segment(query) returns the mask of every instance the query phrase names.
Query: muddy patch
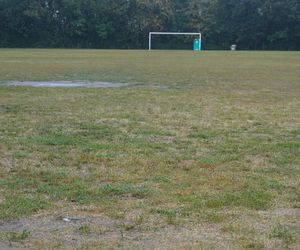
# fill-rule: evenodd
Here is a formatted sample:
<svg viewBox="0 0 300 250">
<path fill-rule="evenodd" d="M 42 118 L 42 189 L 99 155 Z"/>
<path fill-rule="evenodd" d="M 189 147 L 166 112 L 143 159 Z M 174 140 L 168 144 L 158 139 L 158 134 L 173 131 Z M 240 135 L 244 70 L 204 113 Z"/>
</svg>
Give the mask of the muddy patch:
<svg viewBox="0 0 300 250">
<path fill-rule="evenodd" d="M 34 81 L 11 81 L 6 83 L 7 86 L 31 87 L 35 87 L 56 88 L 119 88 L 126 87 L 134 85 L 135 84 L 126 83 L 122 83 L 104 82 L 96 81 L 98 82 L 80 81 L 42 81 L 38 82 Z"/>
<path fill-rule="evenodd" d="M 105 215 L 84 213 L 80 213 L 59 215 L 55 213 L 51 215 L 46 213 L 37 215 L 22 219 L 8 222 L 0 222 L 0 249 L 46 249 L 77 249 L 85 245 L 99 249 L 183 249 L 191 249 L 195 245 L 197 250 L 201 244 L 207 245 L 211 242 L 211 238 L 218 238 L 220 243 L 215 244 L 221 249 L 228 247 L 229 239 L 224 237 L 218 233 L 215 228 L 204 226 L 180 227 L 168 225 L 160 228 L 155 218 L 150 219 L 146 224 L 132 227 L 124 227 L 124 222 L 108 218 Z M 136 220 L 137 213 L 130 213 L 125 219 L 125 224 Z M 20 237 L 23 235 L 27 237 Z M 152 226 L 154 230 L 151 230 Z"/>
<path fill-rule="evenodd" d="M 41 216 L 34 216 L 30 218 L 13 221 L 6 223 L 0 223 L 0 249 L 24 249 L 22 248 L 30 249 L 37 248 L 38 242 L 42 242 L 46 245 L 51 245 L 53 240 L 65 246 L 71 247 L 71 248 L 80 246 L 83 243 L 84 239 L 93 240 L 100 238 L 102 240 L 107 240 L 111 238 L 119 238 L 121 234 L 120 230 L 116 230 L 117 226 L 115 221 L 99 216 L 86 215 L 72 216 L 39 215 Z M 28 232 L 28 237 L 21 240 L 17 240 L 24 232 Z M 14 239 L 11 239 L 10 235 L 15 235 Z"/>
</svg>

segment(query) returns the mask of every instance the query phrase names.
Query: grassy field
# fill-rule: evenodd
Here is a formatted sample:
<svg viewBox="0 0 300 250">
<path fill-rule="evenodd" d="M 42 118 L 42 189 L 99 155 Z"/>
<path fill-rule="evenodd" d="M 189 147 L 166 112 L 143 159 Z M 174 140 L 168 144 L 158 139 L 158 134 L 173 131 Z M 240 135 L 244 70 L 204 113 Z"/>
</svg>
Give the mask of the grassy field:
<svg viewBox="0 0 300 250">
<path fill-rule="evenodd" d="M 32 249 L 300 249 L 300 52 L 223 52 L 125 51 L 77 50 L 0 50 L 0 249 L 9 247 Z M 73 89 L 17 87 L 5 86 L 5 82 L 10 80 L 29 81 L 63 80 L 80 80 L 134 83 L 131 87 L 113 89 Z"/>
</svg>

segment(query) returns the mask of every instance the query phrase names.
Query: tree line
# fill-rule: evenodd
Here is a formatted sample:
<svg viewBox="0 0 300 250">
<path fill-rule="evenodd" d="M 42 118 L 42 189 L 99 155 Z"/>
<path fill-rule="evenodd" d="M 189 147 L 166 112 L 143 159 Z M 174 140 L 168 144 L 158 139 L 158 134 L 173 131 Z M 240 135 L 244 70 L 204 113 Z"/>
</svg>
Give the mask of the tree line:
<svg viewBox="0 0 300 250">
<path fill-rule="evenodd" d="M 228 49 L 231 44 L 237 44 L 239 49 L 280 50 L 300 50 L 300 0 L 0 0 L 0 47 L 52 47 L 75 48 L 146 48 L 149 31 L 202 32 L 203 36 L 203 47 L 207 49 Z M 156 37 L 153 45 L 162 48 L 184 48 L 190 45 L 191 37 L 176 38 Z"/>
</svg>

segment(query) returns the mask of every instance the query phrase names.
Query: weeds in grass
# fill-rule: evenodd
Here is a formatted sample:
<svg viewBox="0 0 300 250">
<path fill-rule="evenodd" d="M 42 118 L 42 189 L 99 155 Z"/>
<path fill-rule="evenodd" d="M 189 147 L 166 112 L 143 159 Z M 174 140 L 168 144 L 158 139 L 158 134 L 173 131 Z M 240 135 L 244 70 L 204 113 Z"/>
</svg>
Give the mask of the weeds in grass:
<svg viewBox="0 0 300 250">
<path fill-rule="evenodd" d="M 24 230 L 20 233 L 12 232 L 8 232 L 7 234 L 7 238 L 11 244 L 13 242 L 17 242 L 21 243 L 25 240 L 29 238 L 31 234 L 31 232 L 27 230 Z"/>
<path fill-rule="evenodd" d="M 291 244 L 295 242 L 295 237 L 291 229 L 287 226 L 283 225 L 279 223 L 273 227 L 270 237 L 271 236 L 272 238 L 276 238 L 281 239 L 285 247 L 287 247 Z"/>
<path fill-rule="evenodd" d="M 154 209 L 152 211 L 159 214 L 163 216 L 170 217 L 175 217 L 176 215 L 176 211 L 168 209 L 158 208 Z"/>
<path fill-rule="evenodd" d="M 167 223 L 170 225 L 175 225 L 177 224 L 176 217 L 177 214 L 176 211 L 172 210 L 172 209 L 156 208 L 151 210 L 153 211 L 151 212 L 161 215 L 161 216 L 166 218 Z"/>
<path fill-rule="evenodd" d="M 50 203 L 45 198 L 37 196 L 33 197 L 22 195 L 18 194 L 20 195 L 16 195 L 8 196 L 6 197 L 5 202 L 0 204 L 0 220 L 6 220 L 14 218 L 19 218 L 20 216 L 24 216 L 39 212 L 40 210 L 45 209 L 50 207 Z"/>
<path fill-rule="evenodd" d="M 127 184 L 118 186 L 114 186 L 110 184 L 106 184 L 100 187 L 100 192 L 104 193 L 105 194 L 110 194 L 117 195 L 130 194 L 134 197 L 141 198 L 148 196 L 151 192 L 150 188 L 149 190 L 145 185 L 137 186 L 132 185 L 134 184 L 128 183 Z"/>
<path fill-rule="evenodd" d="M 145 215 L 143 214 L 141 214 L 139 215 L 129 222 L 125 223 L 124 222 L 123 228 L 127 231 L 131 230 L 136 229 L 140 226 L 142 225 L 145 220 Z"/>
<path fill-rule="evenodd" d="M 264 192 L 254 191 L 243 191 L 241 192 L 226 192 L 216 196 L 216 197 L 211 198 L 204 202 L 204 206 L 210 208 L 216 208 L 230 206 L 242 206 L 250 209 L 263 210 L 264 210 L 270 207 L 271 197 L 270 195 Z"/>
<path fill-rule="evenodd" d="M 80 226 L 78 230 L 81 235 L 89 235 L 91 232 L 91 227 L 90 229 L 89 225 L 83 225 L 81 226 Z"/>
</svg>

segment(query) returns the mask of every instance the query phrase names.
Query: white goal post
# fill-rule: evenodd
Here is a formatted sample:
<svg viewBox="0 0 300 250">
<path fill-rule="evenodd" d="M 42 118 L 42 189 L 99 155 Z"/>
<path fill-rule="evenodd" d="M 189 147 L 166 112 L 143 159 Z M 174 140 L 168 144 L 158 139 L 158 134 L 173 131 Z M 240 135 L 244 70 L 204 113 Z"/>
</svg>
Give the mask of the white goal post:
<svg viewBox="0 0 300 250">
<path fill-rule="evenodd" d="M 201 49 L 202 37 L 201 33 L 187 32 L 149 32 L 149 50 L 153 49 L 152 48 L 152 35 L 190 35 L 197 36 L 199 37 L 200 47 Z"/>
</svg>

